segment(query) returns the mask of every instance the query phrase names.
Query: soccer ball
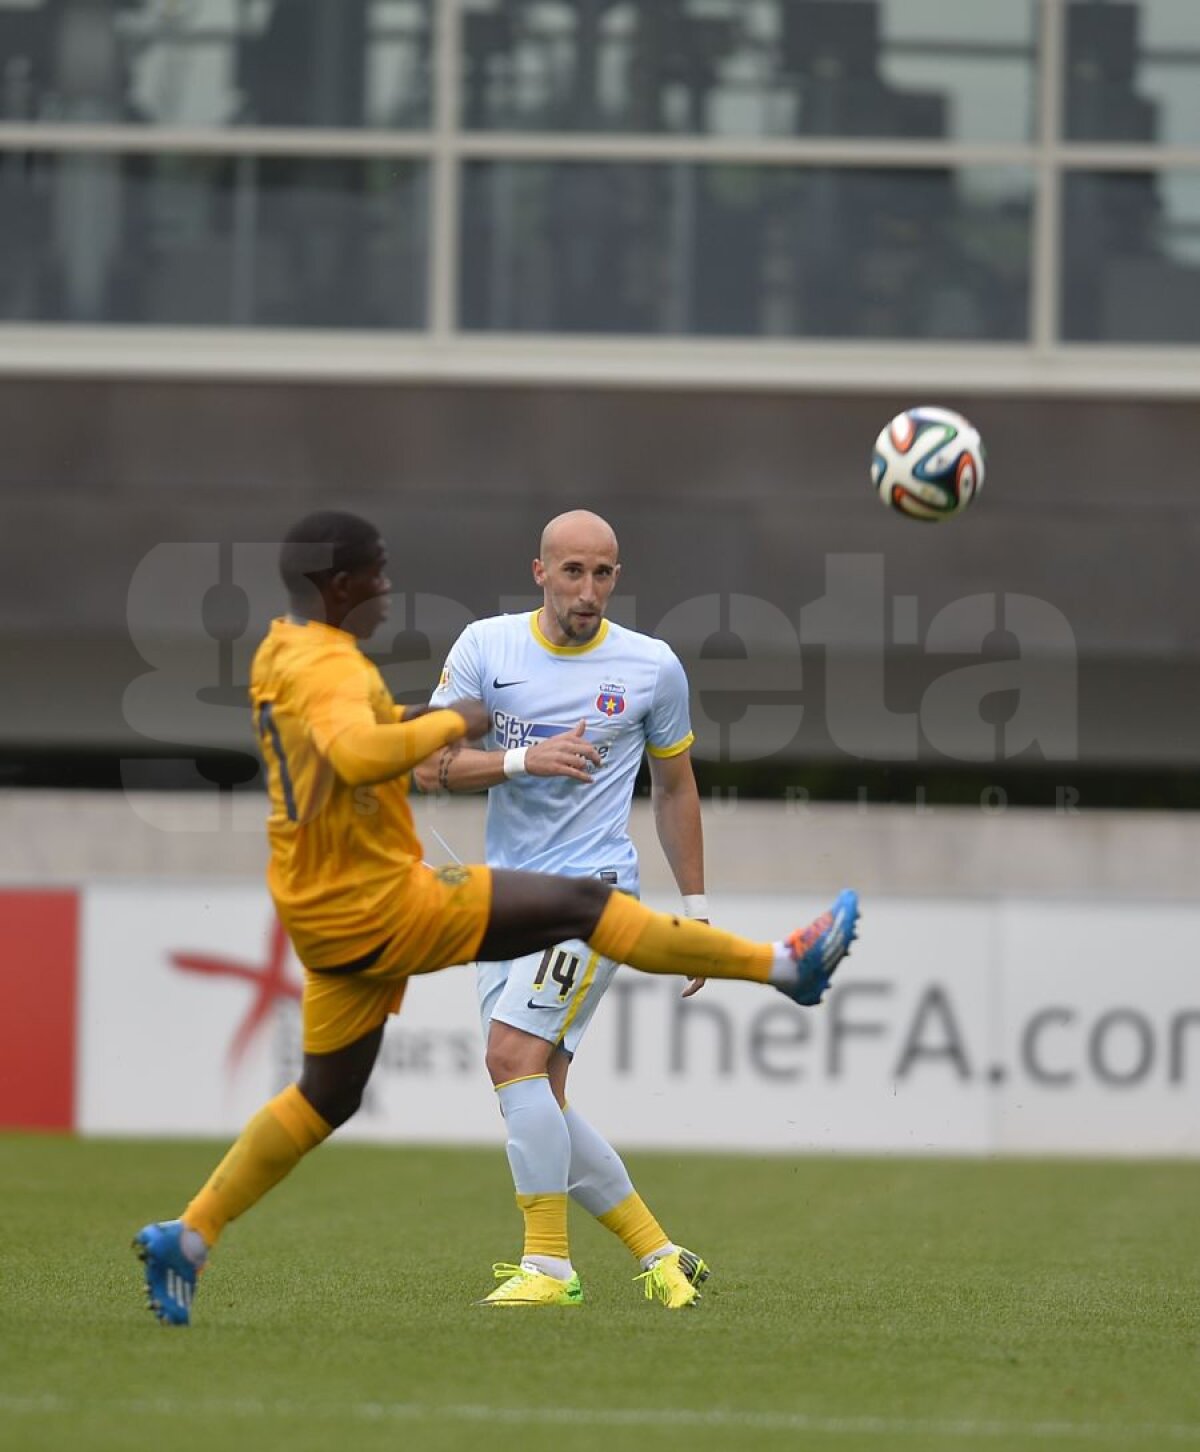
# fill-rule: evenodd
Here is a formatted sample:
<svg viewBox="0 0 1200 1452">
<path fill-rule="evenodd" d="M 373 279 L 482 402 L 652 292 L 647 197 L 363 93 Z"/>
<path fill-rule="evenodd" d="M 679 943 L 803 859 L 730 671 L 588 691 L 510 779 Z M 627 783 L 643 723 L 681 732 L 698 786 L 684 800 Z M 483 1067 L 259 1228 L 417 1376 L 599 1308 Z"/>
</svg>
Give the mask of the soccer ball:
<svg viewBox="0 0 1200 1452">
<path fill-rule="evenodd" d="M 937 406 L 921 406 L 902 411 L 881 431 L 875 443 L 871 471 L 872 482 L 882 502 L 908 517 L 928 521 L 945 520 L 963 511 L 982 487 L 984 476 L 984 451 L 979 432 L 960 414 Z"/>
</svg>

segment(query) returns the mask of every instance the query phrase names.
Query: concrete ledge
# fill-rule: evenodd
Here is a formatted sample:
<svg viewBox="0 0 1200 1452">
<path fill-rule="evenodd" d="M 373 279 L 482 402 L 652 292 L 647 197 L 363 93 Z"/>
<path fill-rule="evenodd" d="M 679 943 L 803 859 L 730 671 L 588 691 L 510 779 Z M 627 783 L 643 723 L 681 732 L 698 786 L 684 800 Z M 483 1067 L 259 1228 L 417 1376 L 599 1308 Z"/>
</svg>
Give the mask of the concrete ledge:
<svg viewBox="0 0 1200 1452">
<path fill-rule="evenodd" d="M 718 801 L 705 804 L 705 824 L 709 887 L 711 894 L 784 891 L 827 892 L 851 884 L 865 894 L 913 897 L 1080 897 L 1169 900 L 1194 900 L 1200 847 L 1200 814 L 1088 812 L 1072 815 L 1032 809 L 1009 809 L 992 815 L 977 809 L 828 804 L 791 808 L 764 802 Z M 237 798 L 192 794 L 11 791 L 0 796 L 0 882 L 30 884 L 119 877 L 260 879 L 266 863 L 263 798 L 252 793 Z M 430 862 L 481 859 L 484 805 L 481 798 L 415 799 L 415 810 Z M 632 819 L 647 891 L 669 891 L 673 885 L 655 838 L 649 804 L 639 800 Z"/>
</svg>

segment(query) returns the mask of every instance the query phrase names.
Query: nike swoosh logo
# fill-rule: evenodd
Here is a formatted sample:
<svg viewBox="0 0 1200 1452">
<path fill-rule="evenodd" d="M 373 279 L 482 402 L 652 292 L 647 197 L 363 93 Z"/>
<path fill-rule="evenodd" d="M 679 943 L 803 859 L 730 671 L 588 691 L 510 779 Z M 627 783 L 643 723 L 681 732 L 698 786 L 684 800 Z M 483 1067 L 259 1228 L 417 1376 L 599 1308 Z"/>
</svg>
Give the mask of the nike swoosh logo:
<svg viewBox="0 0 1200 1452">
<path fill-rule="evenodd" d="M 499 690 L 518 685 L 528 683 L 524 680 L 500 681 L 499 678 L 494 678 L 492 685 L 493 690 Z"/>
<path fill-rule="evenodd" d="M 531 1009 L 540 1009 L 553 1010 L 563 1007 L 559 1004 L 545 1004 L 539 1003 L 531 998 L 527 1003 L 527 1007 Z"/>
</svg>

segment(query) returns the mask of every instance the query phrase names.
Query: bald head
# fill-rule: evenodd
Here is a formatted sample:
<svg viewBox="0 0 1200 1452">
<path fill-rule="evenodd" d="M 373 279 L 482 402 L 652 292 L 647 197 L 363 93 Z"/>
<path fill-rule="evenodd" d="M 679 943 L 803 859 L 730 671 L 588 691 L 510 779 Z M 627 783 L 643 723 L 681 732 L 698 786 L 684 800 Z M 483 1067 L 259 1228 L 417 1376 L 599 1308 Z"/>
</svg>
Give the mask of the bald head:
<svg viewBox="0 0 1200 1452">
<path fill-rule="evenodd" d="M 620 573 L 617 538 L 610 525 L 601 517 L 587 510 L 574 510 L 555 516 L 544 528 L 540 544 L 540 554 L 533 564 L 534 581 L 543 591 L 543 607 L 539 614 L 539 626 L 548 641 L 556 647 L 580 646 L 593 641 L 603 627 L 608 601 Z"/>
<path fill-rule="evenodd" d="M 572 510 L 553 517 L 544 528 L 540 539 L 539 558 L 543 561 L 560 560 L 570 554 L 608 554 L 615 566 L 618 554 L 618 542 L 612 527 L 600 516 L 588 510 Z"/>
</svg>

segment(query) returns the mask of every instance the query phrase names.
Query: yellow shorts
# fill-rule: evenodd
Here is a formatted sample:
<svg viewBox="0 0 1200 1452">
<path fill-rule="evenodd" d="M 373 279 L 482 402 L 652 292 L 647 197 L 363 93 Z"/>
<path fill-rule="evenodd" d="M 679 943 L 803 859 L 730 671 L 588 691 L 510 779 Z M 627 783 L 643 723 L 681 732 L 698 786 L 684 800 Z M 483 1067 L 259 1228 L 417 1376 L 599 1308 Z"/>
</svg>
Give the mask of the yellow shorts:
<svg viewBox="0 0 1200 1452">
<path fill-rule="evenodd" d="M 448 866 L 434 869 L 416 863 L 407 879 L 390 934 L 385 928 L 379 948 L 356 963 L 328 969 L 305 968 L 302 1007 L 304 1052 L 324 1055 L 347 1046 L 383 1024 L 388 1016 L 398 1011 L 408 977 L 471 961 L 475 958 L 491 913 L 491 871 L 483 866 Z"/>
</svg>

